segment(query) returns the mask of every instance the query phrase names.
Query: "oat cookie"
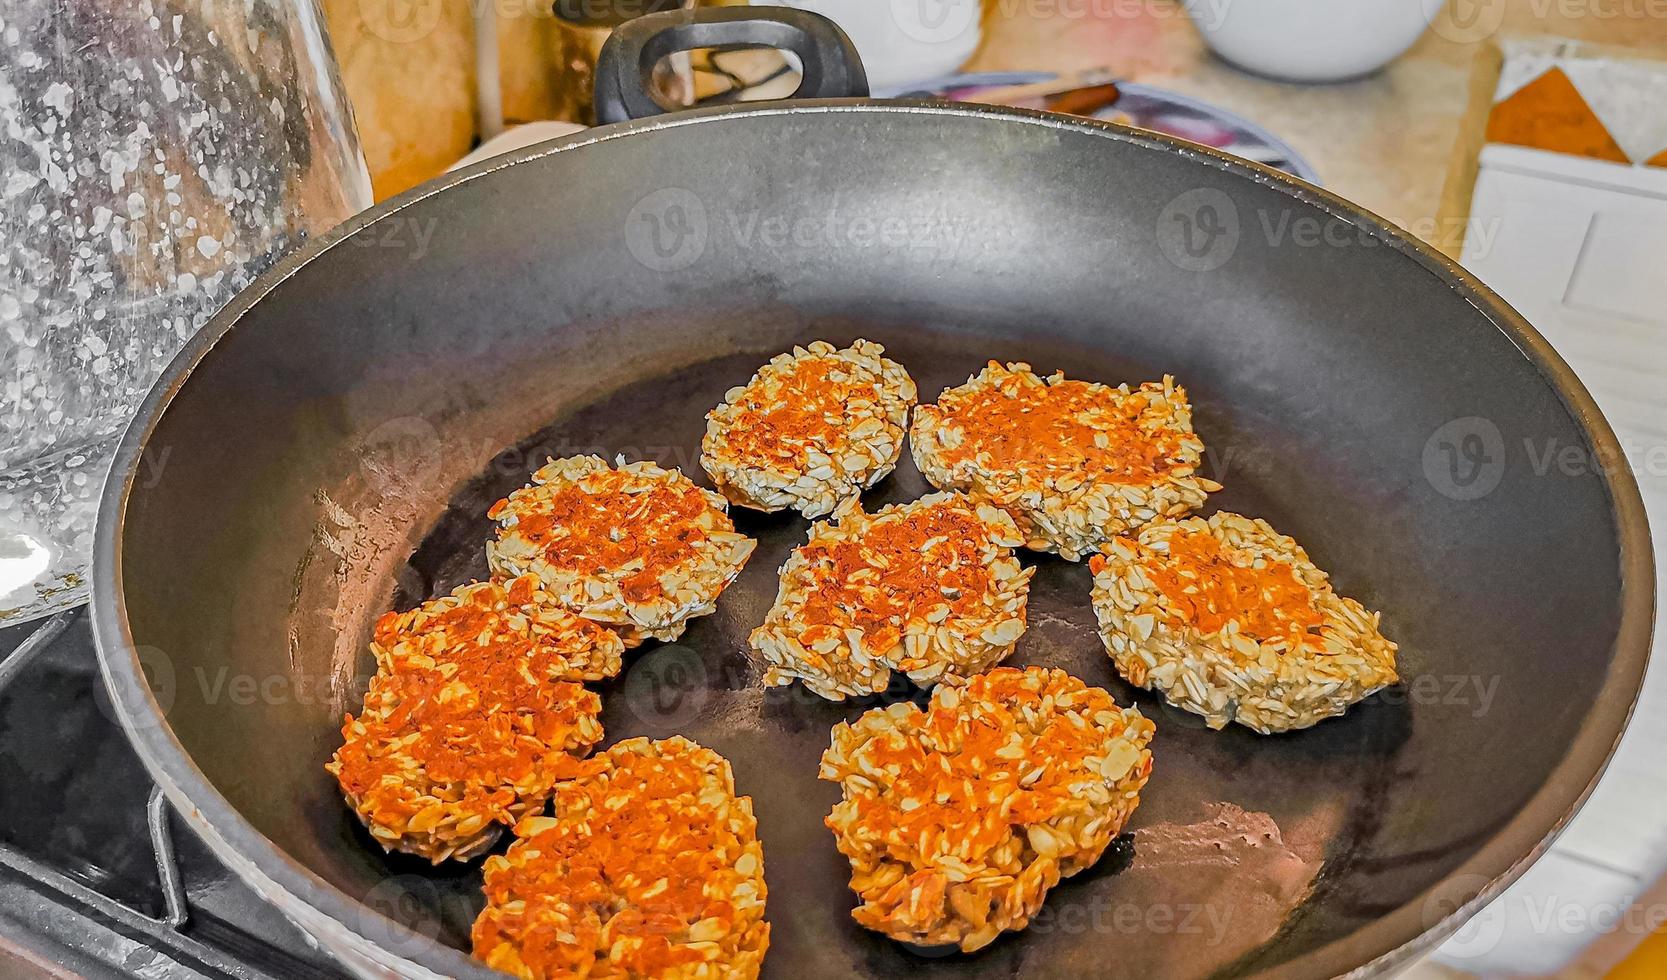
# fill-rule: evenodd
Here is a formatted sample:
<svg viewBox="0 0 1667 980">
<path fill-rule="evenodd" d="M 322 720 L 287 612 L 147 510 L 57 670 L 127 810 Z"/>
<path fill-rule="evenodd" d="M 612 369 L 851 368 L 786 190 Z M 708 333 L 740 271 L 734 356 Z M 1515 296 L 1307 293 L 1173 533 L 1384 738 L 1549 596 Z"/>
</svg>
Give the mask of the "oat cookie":
<svg viewBox="0 0 1667 980">
<path fill-rule="evenodd" d="M 530 816 L 515 826 L 516 840 L 504 855 L 488 858 L 483 869 L 487 903 L 471 930 L 474 953 L 491 967 L 519 977 L 662 978 L 669 980 L 727 980 L 757 977 L 769 941 L 763 859 L 749 797 L 736 797 L 730 765 L 718 754 L 680 737 L 664 740 L 630 739 L 585 763 L 586 774 L 559 787 L 551 816 Z"/>
<path fill-rule="evenodd" d="M 534 474 L 532 483 L 496 503 L 487 514 L 500 525 L 497 540 L 488 545 L 488 560 L 495 574 L 508 577 L 534 573 L 555 602 L 584 618 L 615 628 L 630 648 L 649 638 L 671 641 L 683 634 L 689 619 L 713 613 L 718 596 L 743 568 L 757 542 L 735 531 L 723 497 L 695 485 L 685 475 L 645 461 L 613 467 L 597 456 L 575 456 L 551 461 Z"/>
<path fill-rule="evenodd" d="M 491 845 L 503 828 L 542 806 L 554 787 L 601 738 L 600 700 L 580 683 L 617 674 L 624 645 L 614 633 L 553 606 L 530 575 L 505 584 L 473 583 L 402 614 L 388 613 L 377 624 L 371 646 L 379 664 L 358 717 L 349 716 L 341 730 L 345 741 L 326 768 L 338 779 L 348 802 L 380 845 L 439 861 L 471 858 Z"/>
<path fill-rule="evenodd" d="M 751 633 L 750 645 L 769 663 L 764 683 L 782 686 L 800 678 L 815 693 L 834 700 L 886 690 L 896 669 L 917 683 L 957 682 L 992 665 L 1009 654 L 1025 629 L 1025 610 L 1032 569 L 1023 569 L 1011 550 L 1021 542 L 1015 525 L 1004 512 L 954 493 L 939 493 L 867 514 L 854 499 L 842 506 L 834 521 L 813 524 L 808 542 L 794 551 L 782 568 L 779 594 L 764 623 Z"/>
<path fill-rule="evenodd" d="M 824 516 L 889 475 L 901 454 L 910 411 L 917 399 L 916 386 L 902 366 L 884 356 L 884 346 L 860 339 L 842 350 L 820 340 L 773 358 L 745 385 L 733 388 L 709 415 L 700 462 L 724 496 L 739 505 L 768 512 L 791 508 L 810 518 Z"/>
<path fill-rule="evenodd" d="M 968 953 L 989 944 L 1003 931 L 1024 929 L 1056 883 L 1094 864 L 1127 821 L 1150 774 L 1152 725 L 1135 708 L 1119 708 L 1104 690 L 1087 686 L 1059 669 L 994 668 L 959 687 L 939 686 L 925 711 L 908 701 L 868 712 L 854 723 L 837 725 L 821 765 L 821 778 L 840 783 L 844 796 L 825 820 L 852 866 L 851 888 L 859 898 L 855 921 L 899 941 L 926 946 L 956 945 Z"/>
<path fill-rule="evenodd" d="M 1306 727 L 1344 712 L 1348 707 L 1397 680 L 1394 645 L 1379 630 L 1379 615 L 1336 593 L 1327 577 L 1292 538 L 1278 533 L 1264 521 L 1224 512 L 1209 517 L 1152 523 L 1133 536 L 1112 541 L 1105 554 L 1090 560 L 1096 576 L 1092 597 L 1102 639 L 1119 672 L 1132 683 L 1162 693 L 1172 704 L 1203 716 L 1213 729 L 1235 721 L 1264 734 Z"/>
<path fill-rule="evenodd" d="M 921 405 L 916 411 L 910 434 L 911 453 L 920 470 L 935 487 L 964 491 L 1008 511 L 1026 538 L 1026 546 L 1077 560 L 1124 532 L 1156 519 L 1182 515 L 1199 507 L 1220 486 L 1198 474 L 1204 446 L 1191 427 L 1191 409 L 1184 390 L 1169 377 L 1132 389 L 1064 379 L 1060 372 L 1044 379 L 1023 363 L 991 363 L 965 385 L 945 390 L 935 405 Z"/>
</svg>

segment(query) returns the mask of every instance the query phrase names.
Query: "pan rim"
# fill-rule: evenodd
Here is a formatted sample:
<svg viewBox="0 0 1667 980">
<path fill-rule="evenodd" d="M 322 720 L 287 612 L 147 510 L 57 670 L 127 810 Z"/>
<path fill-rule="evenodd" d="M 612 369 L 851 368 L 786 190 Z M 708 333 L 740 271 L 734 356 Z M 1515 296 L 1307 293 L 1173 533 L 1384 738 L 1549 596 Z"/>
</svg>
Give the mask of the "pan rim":
<svg viewBox="0 0 1667 980">
<path fill-rule="evenodd" d="M 356 215 L 265 271 L 194 335 L 154 384 L 122 437 L 103 490 L 95 534 L 91 605 L 95 642 L 107 688 L 127 735 L 158 786 L 217 854 L 288 917 L 298 905 L 310 911 L 308 931 L 340 929 L 349 945 L 384 952 L 393 962 L 445 976 L 495 976 L 461 950 L 413 933 L 403 952 L 383 948 L 366 936 L 368 925 L 383 935 L 405 935 L 406 929 L 337 888 L 279 848 L 236 810 L 194 763 L 150 691 L 126 617 L 121 567 L 122 533 L 142 454 L 171 402 L 221 338 L 273 289 L 364 228 L 444 191 L 503 169 L 598 143 L 740 117 L 863 113 L 956 116 L 1076 132 L 1160 151 L 1254 181 L 1365 230 L 1418 263 L 1477 310 L 1527 358 L 1602 459 L 1624 459 L 1618 439 L 1588 391 L 1563 359 L 1521 314 L 1450 258 L 1368 210 L 1288 174 L 1184 140 L 1107 122 L 1023 109 L 926 101 L 843 99 L 713 107 L 618 124 L 530 146 L 436 179 Z M 1654 555 L 1642 498 L 1629 466 L 1600 469 L 1615 526 L 1621 589 L 1614 655 L 1597 698 L 1578 733 L 1543 785 L 1476 853 L 1421 894 L 1360 929 L 1253 976 L 1380 976 L 1432 948 L 1511 883 L 1545 852 L 1594 790 L 1631 719 L 1650 653 L 1655 601 Z M 1429 906 L 1438 897 L 1447 911 L 1432 919 Z"/>
</svg>

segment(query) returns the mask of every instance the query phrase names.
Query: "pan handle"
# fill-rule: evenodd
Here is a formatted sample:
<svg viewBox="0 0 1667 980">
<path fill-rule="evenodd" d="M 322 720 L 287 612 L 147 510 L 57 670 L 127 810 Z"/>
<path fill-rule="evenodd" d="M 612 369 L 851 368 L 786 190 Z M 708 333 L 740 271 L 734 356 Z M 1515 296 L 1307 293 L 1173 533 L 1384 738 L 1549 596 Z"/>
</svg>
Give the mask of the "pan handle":
<svg viewBox="0 0 1667 980">
<path fill-rule="evenodd" d="M 794 98 L 862 97 L 868 94 L 867 78 L 853 43 L 837 25 L 819 14 L 786 7 L 722 7 L 678 10 L 649 14 L 627 21 L 612 32 L 599 54 L 596 76 L 595 109 L 598 122 L 603 125 L 667 112 L 648 93 L 651 71 L 658 62 L 669 55 L 698 48 L 771 47 L 793 52 L 802 64 L 802 80 Z"/>
</svg>

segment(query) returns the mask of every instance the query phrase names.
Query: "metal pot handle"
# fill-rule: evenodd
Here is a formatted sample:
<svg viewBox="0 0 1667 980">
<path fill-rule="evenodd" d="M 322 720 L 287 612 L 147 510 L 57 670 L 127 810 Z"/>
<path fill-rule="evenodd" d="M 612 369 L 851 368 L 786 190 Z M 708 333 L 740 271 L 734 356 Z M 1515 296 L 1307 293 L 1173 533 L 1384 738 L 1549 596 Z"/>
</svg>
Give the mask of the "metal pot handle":
<svg viewBox="0 0 1667 980">
<path fill-rule="evenodd" d="M 866 75 L 854 45 L 839 27 L 822 15 L 786 7 L 725 7 L 670 11 L 646 15 L 627 21 L 612 32 L 599 54 L 596 77 L 595 110 L 598 123 L 608 124 L 667 112 L 648 93 L 651 71 L 660 60 L 675 53 L 701 48 L 771 47 L 793 52 L 802 63 L 802 80 L 794 98 L 859 97 L 869 95 Z"/>
</svg>

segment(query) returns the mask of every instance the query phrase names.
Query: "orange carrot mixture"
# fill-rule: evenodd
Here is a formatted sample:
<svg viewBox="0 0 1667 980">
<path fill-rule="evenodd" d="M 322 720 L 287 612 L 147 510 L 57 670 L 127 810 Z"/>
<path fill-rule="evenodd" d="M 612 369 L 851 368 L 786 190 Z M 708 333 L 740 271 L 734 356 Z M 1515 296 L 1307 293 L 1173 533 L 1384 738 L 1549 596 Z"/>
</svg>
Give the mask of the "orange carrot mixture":
<svg viewBox="0 0 1667 980">
<path fill-rule="evenodd" d="M 1300 580 L 1290 563 L 1260 559 L 1252 565 L 1223 550 L 1218 537 L 1205 531 L 1186 530 L 1170 537 L 1167 552 L 1157 552 L 1130 539 L 1128 543 L 1146 555 L 1144 571 L 1165 597 L 1169 625 L 1213 634 L 1235 621 L 1239 631 L 1258 642 L 1286 639 L 1288 649 L 1324 646 L 1318 631 L 1325 618 L 1315 607 L 1310 591 Z M 1095 574 L 1105 567 L 1105 557 L 1096 555 L 1089 562 Z"/>
<path fill-rule="evenodd" d="M 516 513 L 516 531 L 538 549 L 544 561 L 556 568 L 585 575 L 602 574 L 640 559 L 643 567 L 620 582 L 626 599 L 643 603 L 665 594 L 660 579 L 664 572 L 694 558 L 707 533 L 696 521 L 712 506 L 701 490 L 690 482 L 684 486 L 659 485 L 631 494 L 622 488 L 636 478 L 615 470 L 587 476 L 588 488 L 566 485 L 538 501 L 537 510 Z M 725 514 L 713 511 L 713 531 L 733 532 L 734 526 Z M 508 498 L 494 504 L 486 516 L 495 520 L 513 507 Z"/>
<path fill-rule="evenodd" d="M 1159 424 L 1171 415 L 1168 401 L 1148 394 L 1151 383 L 1129 397 L 1108 401 L 1105 387 L 1068 379 L 1051 385 L 1026 384 L 1024 375 L 1010 374 L 996 387 L 974 390 L 958 398 L 951 407 L 940 403 L 946 422 L 964 428 L 970 435 L 965 443 L 943 451 L 944 464 L 951 466 L 987 454 L 979 465 L 994 470 L 1022 465 L 1115 483 L 1147 484 L 1180 468 L 1181 435 Z M 1087 424 L 1090 417 L 1101 424 Z"/>
<path fill-rule="evenodd" d="M 586 763 L 586 775 L 559 788 L 553 817 L 529 817 L 516 826 L 519 838 L 504 856 L 487 859 L 485 870 L 487 905 L 471 930 L 475 953 L 491 966 L 526 977 L 754 976 L 768 942 L 762 862 L 749 800 L 734 797 L 728 764 L 719 755 L 679 737 L 662 742 L 633 739 Z"/>
<path fill-rule="evenodd" d="M 901 640 L 900 628 L 911 619 L 925 617 L 934 607 L 947 605 L 951 616 L 962 614 L 983 600 L 991 577 L 979 554 L 988 547 L 990 532 L 971 507 L 947 505 L 917 511 L 900 520 L 872 522 L 862 538 L 806 545 L 802 550 L 818 581 L 796 620 L 805 627 L 801 642 L 813 644 L 826 635 L 823 631 L 863 630 L 865 648 L 887 652 Z"/>
</svg>

